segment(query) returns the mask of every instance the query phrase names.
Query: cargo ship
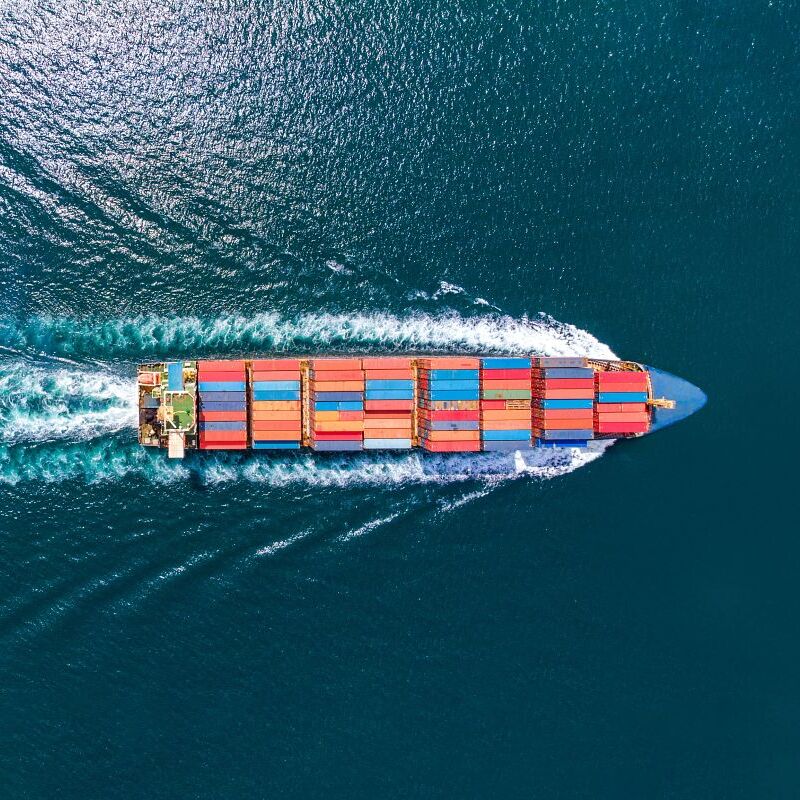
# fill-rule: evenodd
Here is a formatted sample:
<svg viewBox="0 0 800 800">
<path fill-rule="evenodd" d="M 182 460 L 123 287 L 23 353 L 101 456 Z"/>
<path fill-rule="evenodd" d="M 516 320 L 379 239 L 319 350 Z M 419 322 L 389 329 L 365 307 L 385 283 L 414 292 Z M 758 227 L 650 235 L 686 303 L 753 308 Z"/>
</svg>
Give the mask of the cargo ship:
<svg viewBox="0 0 800 800">
<path fill-rule="evenodd" d="M 583 357 L 414 355 L 403 357 L 290 357 L 231 360 L 193 360 L 141 364 L 138 369 L 139 444 L 167 449 L 170 458 L 183 458 L 187 450 L 276 451 L 307 449 L 314 452 L 342 452 L 419 449 L 439 453 L 472 453 L 525 450 L 543 447 L 586 447 L 594 440 L 641 437 L 681 420 L 700 409 L 707 399 L 701 390 L 681 378 L 636 362 Z"/>
</svg>

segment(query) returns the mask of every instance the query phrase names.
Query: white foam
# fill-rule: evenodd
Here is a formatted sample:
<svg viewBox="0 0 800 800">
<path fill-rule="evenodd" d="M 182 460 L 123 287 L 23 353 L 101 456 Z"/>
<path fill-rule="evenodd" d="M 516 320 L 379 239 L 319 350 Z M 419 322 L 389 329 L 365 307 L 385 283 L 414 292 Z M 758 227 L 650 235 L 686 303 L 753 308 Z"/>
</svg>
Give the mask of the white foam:
<svg viewBox="0 0 800 800">
<path fill-rule="evenodd" d="M 94 357 L 143 356 L 162 358 L 175 354 L 188 357 L 212 353 L 251 353 L 268 351 L 341 349 L 508 353 L 563 356 L 584 355 L 600 358 L 614 358 L 613 352 L 589 333 L 572 325 L 561 323 L 545 315 L 517 318 L 499 314 L 464 315 L 454 312 L 431 314 L 415 312 L 399 315 L 380 312 L 358 312 L 345 314 L 303 314 L 289 319 L 277 313 L 258 314 L 251 317 L 223 316 L 205 320 L 194 317 L 137 317 L 96 323 L 65 319 L 36 319 L 24 324 L 0 323 L 0 345 L 18 349 L 32 349 L 53 354 L 90 354 Z"/>
<path fill-rule="evenodd" d="M 91 439 L 136 426 L 136 383 L 102 370 L 88 371 L 84 369 L 60 367 L 54 369 L 33 365 L 24 361 L 0 362 L 0 442 L 9 444 L 70 440 L 75 441 Z"/>
</svg>

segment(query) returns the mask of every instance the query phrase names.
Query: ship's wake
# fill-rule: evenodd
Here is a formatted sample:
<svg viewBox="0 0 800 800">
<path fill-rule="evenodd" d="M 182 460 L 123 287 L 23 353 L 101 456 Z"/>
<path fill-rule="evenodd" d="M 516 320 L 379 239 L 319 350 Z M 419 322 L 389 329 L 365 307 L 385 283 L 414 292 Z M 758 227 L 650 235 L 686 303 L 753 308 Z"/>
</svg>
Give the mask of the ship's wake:
<svg viewBox="0 0 800 800">
<path fill-rule="evenodd" d="M 249 481 L 275 486 L 343 487 L 504 480 L 525 475 L 546 478 L 564 474 L 598 457 L 606 446 L 595 442 L 588 450 L 542 450 L 523 455 L 497 454 L 439 456 L 416 452 L 397 454 L 368 453 L 343 456 L 193 453 L 183 462 L 168 462 L 164 453 L 139 447 L 136 441 L 136 388 L 133 376 L 136 360 L 210 356 L 227 357 L 274 352 L 317 352 L 356 351 L 382 353 L 419 351 L 512 353 L 533 352 L 548 355 L 587 355 L 613 359 L 612 351 L 587 332 L 544 316 L 517 319 L 499 314 L 467 316 L 456 313 L 397 315 L 367 312 L 340 315 L 308 314 L 289 319 L 276 314 L 208 319 L 143 317 L 99 322 L 40 318 L 27 321 L 0 321 L 0 484 L 13 485 L 28 481 L 58 482 L 72 479 L 92 483 L 118 480 L 130 476 L 157 483 L 192 480 L 211 486 L 232 481 Z"/>
<path fill-rule="evenodd" d="M 348 314 L 303 314 L 288 318 L 278 313 L 258 314 L 250 317 L 224 316 L 208 319 L 193 317 L 137 317 L 99 322 L 68 319 L 36 318 L 26 321 L 0 320 L 0 348 L 26 354 L 44 353 L 74 358 L 131 359 L 237 355 L 269 351 L 322 352 L 349 350 L 384 352 L 421 350 L 430 352 L 513 353 L 535 352 L 544 355 L 589 355 L 599 358 L 614 358 L 612 351 L 588 332 L 545 315 L 517 318 L 499 314 L 463 315 L 455 312 L 394 314 L 361 312 Z"/>
<path fill-rule="evenodd" d="M 0 444 L 43 443 L 58 441 L 85 441 L 125 429 L 135 429 L 137 415 L 135 382 L 102 369 L 91 370 L 73 365 L 50 367 L 33 364 L 26 360 L 0 361 Z"/>
</svg>

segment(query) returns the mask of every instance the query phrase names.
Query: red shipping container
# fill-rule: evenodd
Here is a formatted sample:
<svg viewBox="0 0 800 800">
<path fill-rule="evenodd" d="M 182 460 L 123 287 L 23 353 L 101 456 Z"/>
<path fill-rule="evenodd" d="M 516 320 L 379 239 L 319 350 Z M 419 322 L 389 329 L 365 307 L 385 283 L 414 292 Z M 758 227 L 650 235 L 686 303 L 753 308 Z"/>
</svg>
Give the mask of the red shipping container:
<svg viewBox="0 0 800 800">
<path fill-rule="evenodd" d="M 606 392 L 633 393 L 641 393 L 646 391 L 646 386 L 642 385 L 627 383 L 613 383 L 615 384 L 600 385 L 596 387 L 598 393 Z"/>
<path fill-rule="evenodd" d="M 420 442 L 423 449 L 433 452 L 481 452 L 481 445 L 480 441 L 469 442 L 445 441 L 424 441 Z"/>
<path fill-rule="evenodd" d="M 647 405 L 644 403 L 596 403 L 594 407 L 595 413 L 602 415 L 609 413 L 642 413 L 647 411 Z"/>
<path fill-rule="evenodd" d="M 246 440 L 246 431 L 204 431 L 200 433 L 200 439 L 209 442 L 236 442 Z"/>
<path fill-rule="evenodd" d="M 521 380 L 530 381 L 531 375 L 530 369 L 482 369 L 480 373 L 482 379 L 487 380 Z"/>
<path fill-rule="evenodd" d="M 327 358 L 323 359 L 312 359 L 311 366 L 313 370 L 336 371 L 353 371 L 362 369 L 362 364 L 361 359 Z"/>
<path fill-rule="evenodd" d="M 411 369 L 411 357 L 374 357 L 372 358 L 362 358 L 362 365 L 364 369 L 386 370 L 405 369 Z"/>
<path fill-rule="evenodd" d="M 247 421 L 247 415 L 246 411 L 201 411 L 199 415 L 199 421 L 203 422 L 226 421 Z"/>
<path fill-rule="evenodd" d="M 595 394 L 594 389 L 552 389 L 540 393 L 534 392 L 536 397 L 544 399 L 594 399 Z"/>
<path fill-rule="evenodd" d="M 623 383 L 621 384 L 630 383 L 640 385 L 646 385 L 648 373 L 644 372 L 622 371 L 617 372 L 599 372 L 595 373 L 595 379 L 599 385 L 616 384 Z"/>
<path fill-rule="evenodd" d="M 639 423 L 605 422 L 599 421 L 594 429 L 599 433 L 646 433 L 649 429 L 649 423 Z"/>
<path fill-rule="evenodd" d="M 480 408 L 488 410 L 501 410 L 506 408 L 506 400 L 480 400 Z"/>
<path fill-rule="evenodd" d="M 275 370 L 271 371 L 260 371 L 251 373 L 253 382 L 260 381 L 296 381 L 301 379 L 301 375 L 300 371 L 280 371 Z"/>
<path fill-rule="evenodd" d="M 582 389 L 593 389 L 595 384 L 591 377 L 586 379 L 558 379 L 534 380 L 532 385 L 536 388 L 549 389 L 567 389 L 571 388 Z"/>
<path fill-rule="evenodd" d="M 317 431 L 313 433 L 312 438 L 319 441 L 361 441 L 363 437 L 363 432 L 343 432 L 339 431 L 331 432 L 321 432 Z"/>
<path fill-rule="evenodd" d="M 300 367 L 300 359 L 262 359 L 251 361 L 253 371 L 299 371 Z"/>
<path fill-rule="evenodd" d="M 244 371 L 236 372 L 225 372 L 216 371 L 212 372 L 205 372 L 199 373 L 199 381 L 206 382 L 218 381 L 223 382 L 238 380 L 244 381 L 245 375 Z"/>
<path fill-rule="evenodd" d="M 413 400 L 366 400 L 364 406 L 366 411 L 397 411 L 404 410 L 411 411 L 413 408 Z"/>
</svg>

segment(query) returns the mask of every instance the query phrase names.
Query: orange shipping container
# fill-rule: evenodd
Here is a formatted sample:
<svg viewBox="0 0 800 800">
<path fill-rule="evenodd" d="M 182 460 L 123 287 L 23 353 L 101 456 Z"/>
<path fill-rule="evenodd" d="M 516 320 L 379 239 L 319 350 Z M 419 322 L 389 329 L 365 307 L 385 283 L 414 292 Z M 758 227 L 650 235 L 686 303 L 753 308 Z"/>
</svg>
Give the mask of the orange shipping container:
<svg viewBox="0 0 800 800">
<path fill-rule="evenodd" d="M 436 442 L 453 441 L 472 441 L 479 440 L 480 436 L 479 431 L 427 431 L 425 437 L 430 441 Z"/>
<path fill-rule="evenodd" d="M 598 416 L 597 419 L 606 422 L 629 422 L 633 423 L 648 422 L 650 421 L 650 417 L 648 413 L 644 412 L 645 413 L 606 413 Z"/>
<path fill-rule="evenodd" d="M 343 359 L 328 358 L 324 359 L 312 359 L 311 366 L 315 371 L 320 370 L 362 370 L 362 364 L 361 359 Z"/>
<path fill-rule="evenodd" d="M 364 420 L 364 412 L 356 411 L 314 411 L 313 416 L 315 420 L 324 421 L 343 421 Z"/>
<path fill-rule="evenodd" d="M 203 360 L 198 362 L 198 371 L 203 372 L 243 372 L 245 368 L 245 362 L 242 360 Z"/>
<path fill-rule="evenodd" d="M 246 431 L 205 431 L 201 433 L 201 438 L 209 442 L 224 442 L 228 441 L 233 442 L 242 441 L 246 440 Z"/>
<path fill-rule="evenodd" d="M 355 420 L 351 421 L 332 421 L 324 420 L 318 421 L 314 420 L 312 424 L 313 429 L 319 431 L 358 431 L 363 430 L 364 425 L 362 421 Z"/>
<path fill-rule="evenodd" d="M 251 423 L 251 428 L 253 431 L 274 430 L 294 431 L 299 434 L 301 430 L 301 426 L 299 422 L 282 420 L 272 421 L 256 420 Z"/>
<path fill-rule="evenodd" d="M 287 420 L 300 422 L 301 418 L 301 411 L 280 410 L 270 411 L 253 410 L 251 413 L 251 420 Z"/>
<path fill-rule="evenodd" d="M 364 434 L 364 438 L 377 439 L 406 439 L 411 438 L 411 429 L 404 430 L 392 428 L 385 429 L 375 428 L 370 429 L 365 429 Z"/>
<path fill-rule="evenodd" d="M 445 369 L 449 370 L 456 369 L 471 369 L 469 370 L 479 369 L 481 361 L 477 358 L 463 357 L 430 357 L 428 358 L 419 359 L 419 363 L 426 369 Z"/>
<path fill-rule="evenodd" d="M 403 429 L 410 428 L 411 422 L 409 418 L 401 419 L 395 419 L 383 418 L 375 419 L 367 417 L 364 421 L 364 428 L 399 428 Z"/>
<path fill-rule="evenodd" d="M 533 419 L 533 427 L 545 430 L 589 430 L 593 429 L 593 420 L 566 419 L 550 420 L 543 420 Z"/>
<path fill-rule="evenodd" d="M 545 419 L 577 419 L 587 418 L 592 419 L 593 415 L 592 409 L 545 409 L 535 408 L 533 411 L 533 416 Z"/>
<path fill-rule="evenodd" d="M 332 381 L 353 380 L 364 381 L 364 373 L 359 370 L 314 370 L 311 376 L 311 381 Z"/>
<path fill-rule="evenodd" d="M 391 370 L 410 369 L 412 359 L 404 357 L 378 357 L 374 358 L 362 358 L 362 365 L 365 370 Z"/>
<path fill-rule="evenodd" d="M 413 372 L 410 370 L 365 370 L 365 376 L 367 380 L 411 380 L 413 377 Z"/>
<path fill-rule="evenodd" d="M 253 410 L 263 411 L 292 410 L 300 411 L 301 406 L 300 401 L 253 401 L 251 405 Z"/>
<path fill-rule="evenodd" d="M 481 428 L 485 430 L 516 430 L 529 429 L 531 426 L 531 421 L 529 417 L 525 421 L 517 420 L 486 420 L 481 424 Z"/>
<path fill-rule="evenodd" d="M 298 371 L 300 368 L 300 359 L 262 359 L 260 360 L 253 360 L 251 364 L 253 371 L 289 371 L 287 370 Z"/>
<path fill-rule="evenodd" d="M 602 404 L 596 404 L 594 408 L 595 413 L 602 415 L 608 413 L 645 413 L 647 409 L 646 403 L 604 403 Z"/>
<path fill-rule="evenodd" d="M 317 379 L 311 385 L 312 391 L 325 392 L 360 392 L 364 390 L 364 381 L 320 381 Z"/>
</svg>

